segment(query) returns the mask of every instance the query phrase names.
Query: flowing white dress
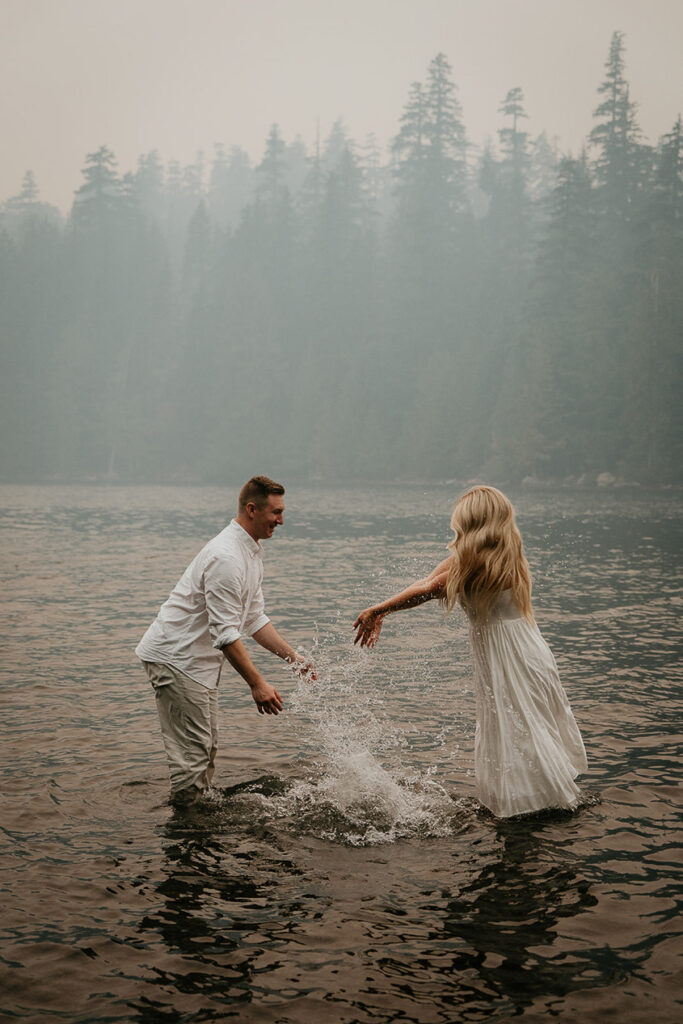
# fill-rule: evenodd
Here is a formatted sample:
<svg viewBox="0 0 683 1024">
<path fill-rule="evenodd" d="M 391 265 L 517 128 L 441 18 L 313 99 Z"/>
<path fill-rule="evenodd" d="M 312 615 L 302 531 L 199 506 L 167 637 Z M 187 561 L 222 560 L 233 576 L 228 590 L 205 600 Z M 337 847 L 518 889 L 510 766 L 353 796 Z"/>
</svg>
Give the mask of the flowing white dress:
<svg viewBox="0 0 683 1024">
<path fill-rule="evenodd" d="M 537 627 L 522 616 L 509 589 L 500 595 L 488 623 L 471 622 L 470 626 L 477 707 L 477 723 L 475 737 L 475 768 L 478 800 L 498 817 L 503 818 L 550 808 L 574 808 L 579 801 L 580 791 L 574 780 L 587 766 L 584 744 L 559 676 L 554 657 Z"/>
</svg>

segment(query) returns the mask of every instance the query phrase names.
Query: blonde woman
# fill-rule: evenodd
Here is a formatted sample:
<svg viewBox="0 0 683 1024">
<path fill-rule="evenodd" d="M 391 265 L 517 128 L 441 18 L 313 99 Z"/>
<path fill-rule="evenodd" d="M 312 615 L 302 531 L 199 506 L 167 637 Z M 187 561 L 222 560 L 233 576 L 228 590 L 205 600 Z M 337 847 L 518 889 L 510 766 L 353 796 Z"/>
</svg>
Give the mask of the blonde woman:
<svg viewBox="0 0 683 1024">
<path fill-rule="evenodd" d="M 475 740 L 475 768 L 478 800 L 495 815 L 502 818 L 553 808 L 575 808 L 581 795 L 574 778 L 587 767 L 582 738 L 560 681 L 554 658 L 535 623 L 531 603 L 531 579 L 512 505 L 502 493 L 493 487 L 477 486 L 466 492 L 455 505 L 450 525 L 455 535 L 449 546 L 453 553 L 428 576 L 387 600 L 360 613 L 353 626 L 357 627 L 356 644 L 372 647 L 377 642 L 385 615 L 436 599 L 442 600 L 449 611 L 459 603 L 469 619 L 477 708 Z"/>
</svg>

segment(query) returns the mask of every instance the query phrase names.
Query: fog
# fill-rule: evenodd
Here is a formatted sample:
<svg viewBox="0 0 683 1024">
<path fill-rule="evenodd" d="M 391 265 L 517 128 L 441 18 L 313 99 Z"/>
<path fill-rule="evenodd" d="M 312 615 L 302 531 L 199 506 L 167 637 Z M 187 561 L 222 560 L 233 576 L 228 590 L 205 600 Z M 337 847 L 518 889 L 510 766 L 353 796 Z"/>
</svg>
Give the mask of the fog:
<svg viewBox="0 0 683 1024">
<path fill-rule="evenodd" d="M 669 3 L 373 3 L 366 18 L 351 5 L 275 2 L 109 5 L 4 1 L 2 46 L 13 46 L 2 73 L 9 104 L 0 206 L 0 480 L 236 482 L 256 471 L 289 480 L 434 480 L 484 477 L 498 483 L 681 483 L 680 391 L 683 330 L 683 88 L 675 33 L 681 8 Z"/>
<path fill-rule="evenodd" d="M 654 141 L 669 129 L 683 98 L 683 63 L 680 59 L 683 7 L 678 0 L 344 0 L 89 0 L 2 0 L 0 7 L 0 91 L 3 97 L 3 159 L 0 163 L 0 200 L 18 193 L 24 171 L 32 169 L 44 200 L 69 213 L 84 156 L 105 142 L 115 153 L 122 171 L 134 170 L 139 154 L 156 149 L 164 162 L 193 163 L 199 150 L 208 164 L 215 144 L 239 145 L 258 163 L 271 124 L 276 121 L 287 141 L 301 136 L 308 148 L 314 146 L 318 122 L 323 137 L 340 116 L 355 140 L 374 132 L 385 156 L 411 83 L 422 78 L 430 59 L 444 51 L 453 68 L 470 140 L 480 146 L 497 135 L 500 100 L 512 87 L 523 87 L 531 136 L 545 130 L 562 151 L 578 152 L 592 125 L 596 86 L 611 34 L 618 28 L 627 39 L 629 78 L 643 133 Z"/>
</svg>

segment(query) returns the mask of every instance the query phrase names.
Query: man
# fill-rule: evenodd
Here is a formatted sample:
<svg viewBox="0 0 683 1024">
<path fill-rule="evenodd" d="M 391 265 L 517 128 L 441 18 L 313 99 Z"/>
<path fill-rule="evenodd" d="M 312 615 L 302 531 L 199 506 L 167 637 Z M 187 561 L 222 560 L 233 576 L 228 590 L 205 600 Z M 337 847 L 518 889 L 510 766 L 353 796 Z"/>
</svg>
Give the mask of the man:
<svg viewBox="0 0 683 1024">
<path fill-rule="evenodd" d="M 300 675 L 316 678 L 312 663 L 295 652 L 266 617 L 261 587 L 263 571 L 261 541 L 271 537 L 276 527 L 283 524 L 285 488 L 266 477 L 252 477 L 240 492 L 237 516 L 220 534 L 207 543 L 191 563 L 135 650 L 142 661 L 154 690 L 171 777 L 171 801 L 191 804 L 211 784 L 217 747 L 217 689 L 222 666 L 226 659 L 248 684 L 260 714 L 277 715 L 284 707 L 278 690 L 266 682 L 253 663 L 241 638 L 245 634 L 290 664 Z"/>
</svg>

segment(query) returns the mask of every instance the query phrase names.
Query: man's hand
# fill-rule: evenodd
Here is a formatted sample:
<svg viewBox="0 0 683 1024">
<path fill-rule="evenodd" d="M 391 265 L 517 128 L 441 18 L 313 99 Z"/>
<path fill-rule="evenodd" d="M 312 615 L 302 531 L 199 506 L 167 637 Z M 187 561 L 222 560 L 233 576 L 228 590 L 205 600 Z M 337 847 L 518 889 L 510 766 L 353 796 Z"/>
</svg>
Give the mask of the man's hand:
<svg viewBox="0 0 683 1024">
<path fill-rule="evenodd" d="M 294 659 L 290 663 L 290 667 L 294 673 L 300 677 L 304 681 L 310 683 L 317 680 L 317 671 L 314 662 L 310 659 L 298 654 L 296 654 Z"/>
<path fill-rule="evenodd" d="M 282 700 L 277 690 L 265 681 L 252 662 L 241 640 L 238 639 L 222 649 L 225 657 L 233 667 L 249 685 L 254 700 L 260 714 L 272 714 L 276 715 L 283 710 Z"/>
<path fill-rule="evenodd" d="M 361 612 L 353 624 L 353 628 L 357 628 L 357 634 L 353 644 L 360 643 L 361 647 L 367 646 L 374 647 L 379 637 L 381 631 L 383 619 L 383 615 L 376 612 L 372 607 Z"/>
<path fill-rule="evenodd" d="M 283 710 L 283 705 L 282 700 L 278 692 L 274 687 L 262 680 L 251 687 L 251 693 L 260 714 L 272 714 L 276 715 Z"/>
</svg>

